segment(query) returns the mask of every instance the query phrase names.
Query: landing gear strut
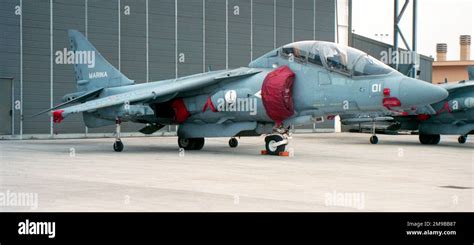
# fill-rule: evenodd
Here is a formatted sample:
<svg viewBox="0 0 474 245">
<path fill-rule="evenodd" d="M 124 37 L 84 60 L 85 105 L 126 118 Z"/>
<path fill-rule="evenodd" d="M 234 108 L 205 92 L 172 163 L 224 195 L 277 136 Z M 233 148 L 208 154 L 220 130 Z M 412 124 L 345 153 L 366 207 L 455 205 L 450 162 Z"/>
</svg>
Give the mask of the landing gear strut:
<svg viewBox="0 0 474 245">
<path fill-rule="evenodd" d="M 178 144 L 180 148 L 182 148 L 186 150 L 200 150 L 203 148 L 205 141 L 205 139 L 203 138 L 184 138 L 178 137 Z"/>
<path fill-rule="evenodd" d="M 467 135 L 462 135 L 458 137 L 458 141 L 461 145 L 462 144 L 466 143 L 467 139 Z"/>
<path fill-rule="evenodd" d="M 439 143 L 440 141 L 440 135 L 438 134 L 419 134 L 419 140 L 421 144 L 429 144 L 434 145 Z"/>
<path fill-rule="evenodd" d="M 123 151 L 124 147 L 123 142 L 122 144 L 120 136 L 121 128 L 121 122 L 120 118 L 117 118 L 116 121 L 116 130 L 115 135 L 116 133 L 116 139 L 113 145 L 113 147 L 114 151 L 119 152 Z"/>
<path fill-rule="evenodd" d="M 232 148 L 236 148 L 238 145 L 238 140 L 235 138 L 233 137 L 229 139 L 229 143 L 228 141 L 230 147 Z"/>
<path fill-rule="evenodd" d="M 372 127 L 372 136 L 370 138 L 370 143 L 373 144 L 377 144 L 378 142 L 378 138 L 375 133 L 375 122 L 374 120 Z"/>
<path fill-rule="evenodd" d="M 286 146 L 289 142 L 288 143 L 289 133 L 289 128 L 279 127 L 281 128 L 274 129 L 275 133 L 272 134 L 265 137 L 265 140 L 266 154 L 273 155 L 280 155 L 280 154 L 285 152 Z"/>
</svg>

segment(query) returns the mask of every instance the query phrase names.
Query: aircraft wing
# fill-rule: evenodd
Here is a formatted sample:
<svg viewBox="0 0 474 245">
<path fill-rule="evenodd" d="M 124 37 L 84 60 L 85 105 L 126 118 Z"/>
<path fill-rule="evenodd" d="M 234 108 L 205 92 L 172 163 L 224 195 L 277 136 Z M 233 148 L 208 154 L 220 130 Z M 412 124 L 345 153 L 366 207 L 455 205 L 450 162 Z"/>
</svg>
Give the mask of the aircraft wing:
<svg viewBox="0 0 474 245">
<path fill-rule="evenodd" d="M 97 99 L 88 101 L 84 103 L 68 107 L 55 111 L 52 113 L 56 121 L 60 122 L 65 117 L 71 114 L 83 112 L 88 112 L 103 108 L 109 107 L 122 104 L 156 99 L 160 97 L 201 88 L 229 79 L 254 75 L 261 71 L 257 69 L 247 68 L 242 67 L 237 69 L 219 72 L 213 72 L 208 74 L 204 74 L 200 76 L 193 76 L 181 78 L 169 83 L 165 83 L 157 82 L 155 86 L 149 86 L 139 87 L 134 90 Z"/>
<path fill-rule="evenodd" d="M 462 82 L 453 83 L 441 84 L 440 86 L 444 87 L 450 94 L 460 89 L 466 89 L 466 88 L 470 89 L 474 89 L 474 81 L 460 81 Z"/>
<path fill-rule="evenodd" d="M 103 89 L 104 88 L 99 88 L 87 92 L 83 94 L 78 97 L 60 104 L 48 109 L 42 111 L 32 116 L 33 117 L 37 116 L 50 111 L 55 110 L 59 108 L 63 107 L 67 105 L 78 103 L 82 103 L 94 97 L 94 96 L 98 96 Z"/>
</svg>

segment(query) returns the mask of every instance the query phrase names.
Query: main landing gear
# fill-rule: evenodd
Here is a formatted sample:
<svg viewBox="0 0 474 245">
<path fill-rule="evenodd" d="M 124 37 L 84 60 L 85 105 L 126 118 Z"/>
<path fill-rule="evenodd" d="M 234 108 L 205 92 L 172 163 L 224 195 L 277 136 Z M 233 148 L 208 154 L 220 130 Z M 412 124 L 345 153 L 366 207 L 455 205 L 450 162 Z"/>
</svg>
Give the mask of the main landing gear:
<svg viewBox="0 0 474 245">
<path fill-rule="evenodd" d="M 458 137 L 458 143 L 462 144 L 466 143 L 467 139 L 467 135 L 462 135 Z"/>
<path fill-rule="evenodd" d="M 113 147 L 114 151 L 119 152 L 123 151 L 124 147 L 123 143 L 122 143 L 120 138 L 121 126 L 121 121 L 118 117 L 116 120 L 116 132 L 115 130 L 116 139 L 113 145 Z"/>
<path fill-rule="evenodd" d="M 438 134 L 419 134 L 419 140 L 421 144 L 427 144 L 434 145 L 439 143 L 440 141 L 440 135 Z"/>
<path fill-rule="evenodd" d="M 205 143 L 205 139 L 203 138 L 184 138 L 178 137 L 178 143 L 179 147 L 184 149 L 187 150 L 201 150 L 203 147 Z"/>
</svg>

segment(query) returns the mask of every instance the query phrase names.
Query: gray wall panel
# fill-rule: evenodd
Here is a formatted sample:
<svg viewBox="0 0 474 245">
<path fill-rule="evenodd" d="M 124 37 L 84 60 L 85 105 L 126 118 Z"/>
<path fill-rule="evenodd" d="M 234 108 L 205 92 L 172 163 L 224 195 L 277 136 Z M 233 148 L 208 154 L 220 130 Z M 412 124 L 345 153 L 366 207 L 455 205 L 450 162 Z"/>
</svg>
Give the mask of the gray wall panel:
<svg viewBox="0 0 474 245">
<path fill-rule="evenodd" d="M 203 70 L 203 23 L 202 14 L 203 5 L 202 1 L 197 0 L 193 1 L 178 1 L 178 55 L 184 55 L 184 62 L 178 62 L 178 76 L 184 76 L 202 72 Z"/>
<path fill-rule="evenodd" d="M 292 5 L 291 0 L 285 1 L 281 0 L 277 1 L 276 16 L 276 46 L 278 47 L 292 42 Z"/>
<path fill-rule="evenodd" d="M 144 1 L 128 0 L 121 0 L 121 71 L 128 77 L 138 83 L 146 82 L 146 6 Z M 124 12 L 127 6 L 130 10 L 130 14 L 126 15 Z"/>
<path fill-rule="evenodd" d="M 210 66 L 212 70 L 226 69 L 226 55 L 225 57 L 226 47 L 225 43 L 226 39 L 225 28 L 226 28 L 225 17 L 226 10 L 225 1 L 221 0 L 206 0 L 206 38 L 205 36 L 206 44 L 206 67 Z"/>
<path fill-rule="evenodd" d="M 5 77 L 10 77 L 14 78 L 14 85 L 17 89 L 15 90 L 14 99 L 19 99 L 20 97 L 20 76 L 20 48 L 19 44 L 20 38 L 20 16 L 15 15 L 15 6 L 19 5 L 19 1 L 0 1 L 0 56 L 2 57 L 0 60 L 0 76 Z M 16 135 L 19 133 L 20 115 L 19 110 L 14 110 L 15 123 L 14 127 Z"/>
<path fill-rule="evenodd" d="M 250 61 L 250 38 L 251 34 L 250 27 L 250 9 L 250 0 L 229 0 L 229 8 L 228 12 L 229 20 L 229 31 L 228 40 L 229 46 L 229 68 L 235 68 L 248 65 Z M 239 11 L 238 15 L 235 13 L 237 6 Z"/>
<path fill-rule="evenodd" d="M 294 18 L 295 24 L 295 41 L 308 40 L 313 40 L 313 18 L 314 0 L 296 0 L 295 3 L 295 14 Z"/>
<path fill-rule="evenodd" d="M 316 0 L 316 30 L 317 32 L 316 39 L 321 40 L 330 41 L 334 41 L 335 25 L 335 1 L 320 0 Z M 328 32 L 332 33 L 332 36 L 326 34 L 324 37 L 328 39 L 322 39 L 318 38 L 318 31 L 323 32 Z"/>
<path fill-rule="evenodd" d="M 165 79 L 175 78 L 175 5 L 173 0 L 159 0 L 157 1 L 149 1 L 149 38 L 150 81 L 155 81 Z"/>
<path fill-rule="evenodd" d="M 23 89 L 23 95 L 24 99 L 23 103 L 24 111 L 23 109 L 25 119 L 23 125 L 23 132 L 27 134 L 38 133 L 50 133 L 50 117 L 47 115 L 43 115 L 33 118 L 29 117 L 40 111 L 50 107 L 50 32 L 49 28 L 50 24 L 49 19 L 50 18 L 49 11 L 50 6 L 49 1 L 23 1 L 23 58 L 24 62 Z"/>
<path fill-rule="evenodd" d="M 274 48 L 274 9 L 273 0 L 254 0 L 253 3 L 254 16 L 253 20 L 254 32 L 253 38 L 254 42 L 253 53 L 254 58 L 258 57 L 268 52 Z"/>
</svg>

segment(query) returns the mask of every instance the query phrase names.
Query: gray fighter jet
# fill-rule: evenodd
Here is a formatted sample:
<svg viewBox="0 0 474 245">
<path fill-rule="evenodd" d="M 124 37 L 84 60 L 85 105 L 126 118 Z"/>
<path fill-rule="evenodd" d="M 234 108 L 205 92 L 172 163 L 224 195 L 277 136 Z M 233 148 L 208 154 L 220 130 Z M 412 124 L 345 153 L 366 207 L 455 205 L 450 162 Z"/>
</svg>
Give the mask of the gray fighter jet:
<svg viewBox="0 0 474 245">
<path fill-rule="evenodd" d="M 396 121 L 400 122 L 400 129 L 419 130 L 419 141 L 423 144 L 438 144 L 440 141 L 440 135 L 459 135 L 458 142 L 462 144 L 466 142 L 468 134 L 474 134 L 474 81 L 466 82 L 462 81 L 454 84 L 444 84 L 439 85 L 449 91 L 449 97 L 440 102 L 431 105 L 435 112 L 434 114 L 426 114 L 428 113 L 419 114 L 415 117 L 395 117 Z"/>
<path fill-rule="evenodd" d="M 400 115 L 392 115 L 388 114 L 375 116 L 364 115 L 356 116 L 345 115 L 341 121 L 344 124 L 352 124 L 373 123 L 373 134 L 375 134 L 375 127 L 385 124 L 385 128 L 389 131 L 395 132 L 399 130 L 418 131 L 420 144 L 438 144 L 440 141 L 440 135 L 459 135 L 458 140 L 459 144 L 464 144 L 467 140 L 468 134 L 474 134 L 474 68 L 471 67 L 468 69 L 470 81 L 460 81 L 456 83 L 449 83 L 437 85 L 449 91 L 449 95 L 446 99 L 428 106 L 418 107 L 414 113 L 407 113 Z"/>
<path fill-rule="evenodd" d="M 249 66 L 228 70 L 213 71 L 179 78 L 140 84 L 136 84 L 111 65 L 106 60 L 80 32 L 70 29 L 69 34 L 71 47 L 77 61 L 79 56 L 92 52 L 95 56 L 95 64 L 87 64 L 83 62 L 75 62 L 75 77 L 77 85 L 77 92 L 64 96 L 63 103 L 43 112 L 51 111 L 54 122 L 59 123 L 67 116 L 77 113 L 82 113 L 86 126 L 91 128 L 116 124 L 116 140 L 113 147 L 115 151 L 123 151 L 123 144 L 120 138 L 120 124 L 127 121 L 147 125 L 139 131 L 148 135 L 167 125 L 178 125 L 178 146 L 187 150 L 200 150 L 204 145 L 205 137 L 229 137 L 229 147 L 236 147 L 238 143 L 235 137 L 267 135 L 265 139 L 265 146 L 268 154 L 277 155 L 284 151 L 288 143 L 289 129 L 290 125 L 303 125 L 321 121 L 339 114 L 373 112 L 404 111 L 416 106 L 432 104 L 446 98 L 449 94 L 444 88 L 404 76 L 391 68 L 361 51 L 334 43 L 318 41 L 305 41 L 292 43 L 276 49 L 251 62 Z"/>
</svg>

